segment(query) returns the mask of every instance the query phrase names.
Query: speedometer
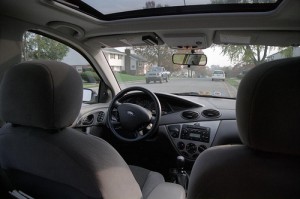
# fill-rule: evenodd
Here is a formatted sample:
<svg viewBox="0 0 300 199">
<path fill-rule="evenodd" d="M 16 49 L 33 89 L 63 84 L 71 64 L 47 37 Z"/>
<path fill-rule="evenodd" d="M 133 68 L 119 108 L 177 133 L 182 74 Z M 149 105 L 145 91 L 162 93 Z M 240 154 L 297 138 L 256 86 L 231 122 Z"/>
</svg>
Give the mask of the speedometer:
<svg viewBox="0 0 300 199">
<path fill-rule="evenodd" d="M 152 110 L 150 109 L 151 105 L 151 101 L 147 100 L 149 99 L 141 98 L 137 98 L 137 104 L 147 109 Z"/>
</svg>

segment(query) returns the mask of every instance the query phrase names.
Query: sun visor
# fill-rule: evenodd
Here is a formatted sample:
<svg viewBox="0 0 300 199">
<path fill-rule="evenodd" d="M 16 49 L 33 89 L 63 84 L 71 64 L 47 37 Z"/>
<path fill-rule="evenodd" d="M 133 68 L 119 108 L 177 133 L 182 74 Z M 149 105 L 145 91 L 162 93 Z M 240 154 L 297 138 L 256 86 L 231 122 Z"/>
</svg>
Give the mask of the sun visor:
<svg viewBox="0 0 300 199">
<path fill-rule="evenodd" d="M 96 45 L 101 48 L 104 48 L 109 47 L 107 48 L 134 46 L 155 45 L 161 45 L 165 43 L 154 33 L 134 33 L 132 34 L 124 34 L 112 35 L 95 37 L 87 39 L 85 42 L 86 45 L 92 44 L 92 47 Z"/>
<path fill-rule="evenodd" d="M 216 31 L 216 32 L 213 43 L 218 44 L 227 44 L 248 45 L 257 45 L 278 46 L 299 46 L 300 42 L 300 32 L 298 31 Z"/>
</svg>

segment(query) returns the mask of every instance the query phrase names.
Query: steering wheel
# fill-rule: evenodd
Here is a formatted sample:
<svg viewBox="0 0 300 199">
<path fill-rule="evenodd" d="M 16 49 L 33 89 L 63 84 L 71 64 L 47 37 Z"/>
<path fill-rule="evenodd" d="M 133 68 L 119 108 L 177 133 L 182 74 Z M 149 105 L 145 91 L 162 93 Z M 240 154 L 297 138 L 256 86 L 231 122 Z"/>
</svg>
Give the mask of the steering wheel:
<svg viewBox="0 0 300 199">
<path fill-rule="evenodd" d="M 158 127 L 161 116 L 161 106 L 159 101 L 155 94 L 147 89 L 140 87 L 129 87 L 119 92 L 113 99 L 109 107 L 108 111 L 108 115 L 107 124 L 112 133 L 118 138 L 123 141 L 131 142 L 143 140 L 149 137 L 155 133 Z M 147 95 L 154 102 L 155 112 L 154 116 L 151 111 L 141 106 L 135 104 L 129 103 L 121 103 L 119 100 L 128 93 L 134 91 L 140 91 Z"/>
</svg>

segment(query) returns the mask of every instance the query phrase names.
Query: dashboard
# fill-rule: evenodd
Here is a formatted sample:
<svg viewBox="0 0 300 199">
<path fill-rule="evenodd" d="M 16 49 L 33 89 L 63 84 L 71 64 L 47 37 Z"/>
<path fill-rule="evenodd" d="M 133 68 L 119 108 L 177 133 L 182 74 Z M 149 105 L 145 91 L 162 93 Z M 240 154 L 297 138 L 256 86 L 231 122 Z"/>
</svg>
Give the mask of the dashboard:
<svg viewBox="0 0 300 199">
<path fill-rule="evenodd" d="M 235 108 L 235 99 L 214 98 L 208 97 L 184 96 L 180 96 L 162 93 L 155 93 L 160 102 L 162 110 L 162 115 L 157 133 L 165 136 L 169 141 L 178 155 L 184 156 L 187 160 L 194 161 L 201 152 L 213 146 L 228 144 L 241 144 L 236 123 Z M 107 103 L 101 103 L 103 104 L 83 105 L 83 106 L 77 120 L 74 122 L 73 127 L 78 128 L 84 127 L 88 129 L 92 126 L 106 126 L 106 117 L 109 104 Z M 121 103 L 132 103 L 143 107 L 151 111 L 155 116 L 154 102 L 144 94 L 140 92 L 134 92 L 123 96 L 120 100 Z"/>
<path fill-rule="evenodd" d="M 201 107 L 201 105 L 187 101 L 177 98 L 175 101 L 173 97 L 166 95 L 156 94 L 160 102 L 161 106 L 162 115 L 166 115 L 189 108 Z M 155 114 L 155 106 L 153 101 L 147 96 L 142 93 L 131 93 L 131 94 L 124 96 L 120 101 L 120 102 L 125 103 L 131 103 L 139 105 L 149 110 L 154 114 Z"/>
</svg>

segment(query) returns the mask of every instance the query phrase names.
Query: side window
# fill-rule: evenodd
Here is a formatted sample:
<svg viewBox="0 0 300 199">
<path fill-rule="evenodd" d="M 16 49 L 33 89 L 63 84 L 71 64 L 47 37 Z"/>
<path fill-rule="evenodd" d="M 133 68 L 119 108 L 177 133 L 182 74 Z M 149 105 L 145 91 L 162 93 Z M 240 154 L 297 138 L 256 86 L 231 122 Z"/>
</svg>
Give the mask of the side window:
<svg viewBox="0 0 300 199">
<path fill-rule="evenodd" d="M 79 53 L 75 50 L 68 46 L 60 42 L 44 36 L 31 32 L 27 31 L 23 36 L 23 40 L 22 57 L 23 61 L 38 60 L 53 60 L 60 61 L 72 66 L 80 75 L 82 79 L 83 84 L 83 88 L 87 89 L 91 92 L 83 92 L 86 93 L 92 93 L 91 100 L 87 96 L 83 96 L 83 102 L 97 102 L 97 95 L 99 87 L 100 78 L 93 68 L 85 58 Z"/>
</svg>

